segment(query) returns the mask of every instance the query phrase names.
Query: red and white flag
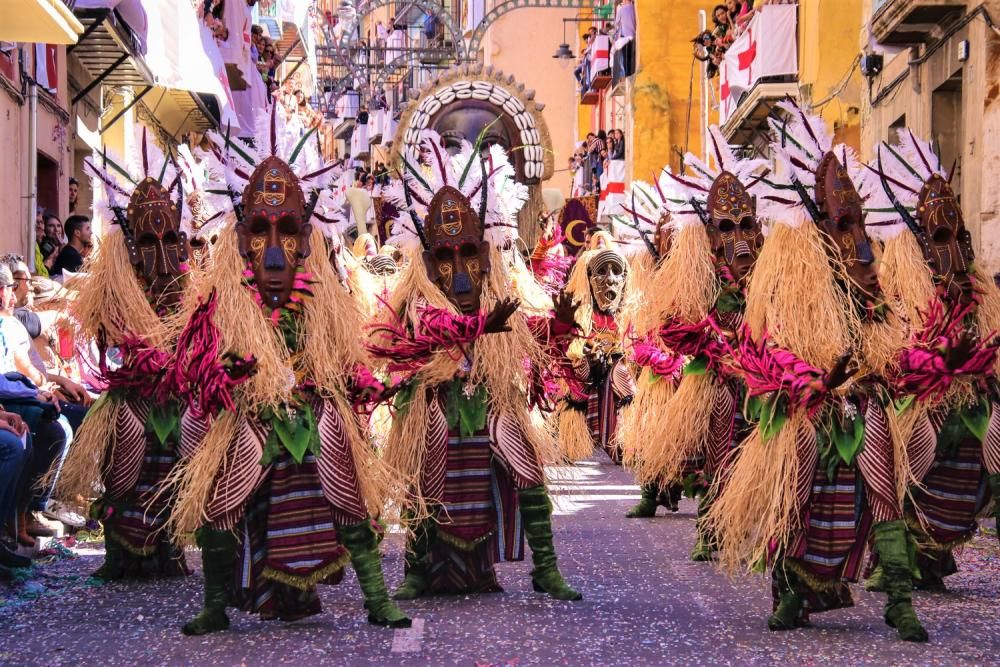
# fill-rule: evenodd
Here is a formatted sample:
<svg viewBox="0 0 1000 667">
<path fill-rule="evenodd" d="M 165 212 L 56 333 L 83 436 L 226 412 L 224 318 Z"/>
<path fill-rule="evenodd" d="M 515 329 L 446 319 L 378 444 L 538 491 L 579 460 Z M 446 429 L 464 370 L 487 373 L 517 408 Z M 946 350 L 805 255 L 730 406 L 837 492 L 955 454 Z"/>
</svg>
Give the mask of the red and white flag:
<svg viewBox="0 0 1000 667">
<path fill-rule="evenodd" d="M 594 76 L 599 72 L 610 68 L 610 61 L 611 41 L 609 37 L 605 35 L 597 35 L 592 42 L 591 51 L 591 71 Z"/>
<path fill-rule="evenodd" d="M 601 177 L 601 193 L 598 208 L 598 221 L 605 221 L 614 216 L 623 214 L 622 205 L 624 201 L 625 181 L 625 174 L 626 168 L 624 160 L 610 160 L 607 167 Z"/>
<path fill-rule="evenodd" d="M 56 94 L 58 85 L 57 50 L 57 45 L 41 44 L 35 44 L 34 78 L 38 85 L 45 90 L 54 95 Z"/>
</svg>

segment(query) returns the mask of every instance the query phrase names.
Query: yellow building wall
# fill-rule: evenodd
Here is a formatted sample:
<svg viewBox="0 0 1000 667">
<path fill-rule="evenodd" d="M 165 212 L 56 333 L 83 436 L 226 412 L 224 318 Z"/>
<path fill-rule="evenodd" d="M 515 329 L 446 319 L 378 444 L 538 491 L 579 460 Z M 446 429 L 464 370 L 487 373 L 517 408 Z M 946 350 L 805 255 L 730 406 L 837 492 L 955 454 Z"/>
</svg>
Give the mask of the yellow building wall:
<svg viewBox="0 0 1000 667">
<path fill-rule="evenodd" d="M 577 112 L 576 82 L 573 76 L 573 61 L 561 61 L 552 57 L 562 39 L 563 19 L 575 16 L 577 10 L 562 10 L 542 8 L 525 8 L 514 10 L 498 19 L 490 29 L 483 43 L 483 62 L 512 75 L 527 88 L 536 90 L 536 100 L 544 104 L 543 114 L 551 135 L 555 169 L 554 177 L 546 183 L 546 187 L 559 189 L 566 193 L 570 190 L 571 178 L 567 168 L 567 159 L 572 156 L 575 142 L 574 120 Z M 567 25 L 567 37 L 572 45 L 572 27 Z"/>
<path fill-rule="evenodd" d="M 675 170 L 679 167 L 681 153 L 687 150 L 700 151 L 699 88 L 701 66 L 692 67 L 692 39 L 699 31 L 699 10 L 711 10 L 712 3 L 695 0 L 661 0 L 653 2 L 639 0 L 635 3 L 637 14 L 637 66 L 631 103 L 632 125 L 627 145 L 631 150 L 631 173 L 637 178 L 645 180 L 668 164 Z M 688 128 L 688 108 L 691 104 L 691 122 Z"/>
</svg>

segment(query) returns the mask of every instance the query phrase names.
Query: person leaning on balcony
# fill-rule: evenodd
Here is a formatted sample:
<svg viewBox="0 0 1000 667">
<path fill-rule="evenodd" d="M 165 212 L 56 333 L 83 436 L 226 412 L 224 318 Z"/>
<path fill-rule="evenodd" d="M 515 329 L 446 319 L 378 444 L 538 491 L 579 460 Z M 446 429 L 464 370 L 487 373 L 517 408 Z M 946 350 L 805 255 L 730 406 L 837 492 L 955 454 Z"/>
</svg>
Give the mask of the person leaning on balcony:
<svg viewBox="0 0 1000 667">
<path fill-rule="evenodd" d="M 585 33 L 581 36 L 585 45 L 580 52 L 578 62 L 574 70 L 574 75 L 580 86 L 580 93 L 585 92 L 589 86 L 589 53 L 591 38 L 590 33 Z"/>
<path fill-rule="evenodd" d="M 636 35 L 636 17 L 634 0 L 623 0 L 618 7 L 615 16 L 614 33 L 615 39 L 628 38 L 634 38 Z"/>
</svg>

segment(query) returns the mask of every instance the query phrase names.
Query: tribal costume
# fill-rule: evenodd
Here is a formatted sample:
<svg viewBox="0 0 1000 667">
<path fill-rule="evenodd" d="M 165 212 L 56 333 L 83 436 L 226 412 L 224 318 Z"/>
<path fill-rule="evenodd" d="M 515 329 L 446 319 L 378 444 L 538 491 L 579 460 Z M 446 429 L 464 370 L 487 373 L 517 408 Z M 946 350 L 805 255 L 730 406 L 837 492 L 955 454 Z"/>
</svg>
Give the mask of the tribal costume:
<svg viewBox="0 0 1000 667">
<path fill-rule="evenodd" d="M 176 534 L 195 532 L 203 552 L 205 595 L 204 611 L 183 627 L 185 634 L 201 634 L 229 627 L 225 609 L 231 601 L 268 619 L 293 620 L 321 612 L 316 583 L 338 583 L 348 562 L 354 565 L 371 624 L 408 628 L 410 620 L 388 599 L 370 513 L 379 513 L 384 499 L 383 468 L 375 458 L 352 406 L 381 389 L 365 368 L 366 359 L 358 337 L 364 317 L 340 282 L 325 252 L 323 236 L 310 222 L 320 191 L 334 171 L 306 140 L 287 137 L 273 112 L 258 130 L 255 150 L 242 141 L 224 139 L 227 182 L 220 185 L 232 195 L 237 225 L 221 231 L 212 255 L 212 266 L 199 286 L 201 299 L 182 334 L 174 376 L 196 412 L 215 417 L 177 479 L 178 499 L 170 520 Z"/>
<path fill-rule="evenodd" d="M 883 281 L 910 321 L 911 336 L 918 346 L 902 361 L 921 382 L 899 387 L 900 399 L 907 395 L 926 400 L 905 402 L 907 419 L 912 433 L 908 445 L 912 481 L 920 483 L 907 495 L 906 521 L 917 542 L 921 587 L 944 588 L 942 578 L 956 571 L 951 549 L 972 538 L 978 526 L 977 520 L 988 508 L 992 494 L 994 516 L 1000 511 L 1000 426 L 994 368 L 1000 292 L 974 269 L 972 241 L 946 174 L 931 146 L 907 131 L 901 132 L 899 146 L 880 145 L 877 164 L 868 172 L 870 218 L 879 220 L 887 231 L 882 271 Z M 868 583 L 872 589 L 884 587 L 884 571 Z"/>
<path fill-rule="evenodd" d="M 709 485 L 718 493 L 734 446 L 747 434 L 741 409 L 744 390 L 739 380 L 726 370 L 731 363 L 726 341 L 731 340 L 742 324 L 745 287 L 762 241 L 762 230 L 756 214 L 756 202 L 749 192 L 761 181 L 754 176 L 766 166 L 763 160 L 737 160 L 716 126 L 710 129 L 717 167 L 713 169 L 689 153 L 685 160 L 694 175 L 674 178 L 679 191 L 667 200 L 676 238 L 674 256 L 667 262 L 674 279 L 673 292 L 680 301 L 668 302 L 657 327 L 640 345 L 640 352 L 654 341 L 686 359 L 676 390 L 664 404 L 656 406 L 658 431 L 647 440 L 634 442 L 629 449 L 638 450 L 637 474 L 644 488 L 645 509 L 655 511 L 652 488 L 681 481 L 688 494 L 700 497 L 699 516 L 705 515 L 712 500 Z M 712 541 L 699 520 L 698 541 L 692 554 L 694 560 L 710 560 L 713 548 Z"/>
<path fill-rule="evenodd" d="M 622 408 L 634 398 L 635 382 L 624 356 L 625 329 L 620 318 L 624 303 L 630 300 L 629 267 L 626 258 L 613 247 L 617 244 L 606 232 L 596 232 L 592 238 L 590 248 L 579 255 L 573 268 L 565 292 L 577 304 L 576 321 L 580 334 L 568 347 L 566 356 L 572 368 L 575 382 L 570 382 L 558 414 L 560 443 L 567 458 L 574 461 L 588 458 L 596 445 L 604 450 L 615 463 L 622 463 L 622 454 L 618 439 L 618 422 Z"/>
<path fill-rule="evenodd" d="M 371 352 L 386 360 L 388 372 L 406 375 L 406 389 L 396 397 L 397 412 L 386 449 L 386 459 L 411 498 L 405 513 L 411 532 L 406 559 L 406 577 L 395 597 L 406 600 L 433 593 L 482 592 L 499 590 L 493 565 L 497 560 L 523 558 L 522 530 L 532 551 L 534 588 L 561 600 L 578 600 L 582 597 L 565 583 L 557 568 L 551 528 L 551 504 L 544 484 L 543 463 L 558 458 L 558 447 L 551 435 L 534 425 L 528 411 L 529 367 L 545 368 L 549 363 L 516 300 L 502 246 L 514 223 L 500 211 L 492 174 L 506 158 L 497 146 L 484 161 L 468 144 L 456 157 L 447 156 L 437 135 L 426 131 L 424 145 L 433 155 L 428 175 L 419 173 L 414 150 L 405 156 L 403 217 L 395 222 L 396 243 L 405 243 L 405 230 L 410 231 L 409 251 L 413 257 L 387 307 L 372 330 Z M 423 220 L 415 209 L 416 205 L 427 211 Z"/>
<path fill-rule="evenodd" d="M 98 342 L 102 352 L 100 373 L 108 390 L 90 410 L 79 431 L 60 476 L 58 492 L 65 497 L 89 496 L 98 481 L 104 492 L 91 508 L 91 515 L 103 525 L 106 548 L 105 562 L 93 576 L 106 581 L 129 577 L 187 575 L 183 552 L 162 529 L 172 504 L 172 496 L 161 491 L 178 458 L 184 409 L 169 379 L 170 362 L 179 329 L 177 311 L 187 286 L 189 250 L 187 233 L 182 230 L 183 189 L 181 177 L 169 157 L 148 143 L 143 129 L 141 144 L 141 163 L 129 171 L 104 157 L 103 169 L 86 160 L 98 197 L 95 210 L 112 228 L 89 263 L 73 310 L 85 335 Z M 103 357 L 108 345 L 120 349 L 122 366 L 109 371 Z M 131 194 L 120 185 L 108 167 L 130 184 Z"/>
<path fill-rule="evenodd" d="M 776 139 L 772 146 L 784 181 L 765 181 L 772 191 L 761 198 L 759 214 L 773 222 L 748 286 L 742 339 L 734 353 L 749 394 L 748 411 L 760 423 L 744 444 L 705 520 L 720 544 L 722 561 L 730 567 L 766 562 L 772 567 L 774 611 L 767 623 L 771 630 L 787 630 L 807 624 L 810 613 L 853 605 L 847 581 L 855 581 L 870 532 L 886 570 L 889 597 L 884 618 L 907 641 L 926 641 L 927 636 L 911 606 L 912 586 L 899 488 L 908 471 L 904 443 L 894 436 L 896 415 L 886 383 L 904 343 L 901 323 L 882 305 L 873 252 L 866 235 L 860 197 L 853 182 L 861 168 L 852 152 L 844 146 L 832 147 L 832 138 L 822 120 L 789 103 L 783 105 L 789 124 L 774 122 Z"/>
</svg>

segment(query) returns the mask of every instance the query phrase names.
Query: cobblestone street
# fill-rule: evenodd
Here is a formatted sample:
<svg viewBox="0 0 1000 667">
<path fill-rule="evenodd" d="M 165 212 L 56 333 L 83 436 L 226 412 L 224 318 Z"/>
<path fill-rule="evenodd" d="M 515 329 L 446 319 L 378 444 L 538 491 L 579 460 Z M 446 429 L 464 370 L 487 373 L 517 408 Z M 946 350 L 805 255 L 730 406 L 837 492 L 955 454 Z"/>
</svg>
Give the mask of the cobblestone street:
<svg viewBox="0 0 1000 667">
<path fill-rule="evenodd" d="M 414 619 L 413 629 L 393 631 L 367 626 L 353 573 L 338 587 L 321 587 L 325 613 L 294 624 L 267 623 L 233 610 L 230 631 L 199 638 L 182 637 L 178 626 L 199 609 L 201 578 L 197 551 L 189 555 L 197 573 L 185 580 L 87 586 L 85 575 L 100 565 L 100 552 L 81 550 L 82 556 L 39 567 L 29 593 L 22 585 L 0 605 L 0 663 L 7 665 L 170 665 L 193 664 L 234 665 L 521 665 L 798 664 L 987 664 L 1000 652 L 996 605 L 1000 575 L 1000 555 L 993 535 L 982 535 L 961 553 L 959 574 L 949 578 L 949 594 L 916 593 L 916 608 L 932 637 L 929 645 L 904 644 L 881 620 L 881 597 L 854 587 L 857 607 L 814 617 L 815 628 L 782 634 L 768 633 L 765 622 L 770 606 L 769 583 L 759 576 L 729 580 L 709 564 L 691 562 L 694 504 L 685 500 L 678 514 L 647 520 L 624 520 L 623 514 L 639 495 L 627 474 L 603 460 L 555 471 L 556 537 L 564 574 L 586 597 L 579 603 L 554 602 L 530 590 L 530 561 L 497 566 L 505 593 L 475 597 L 431 598 L 403 604 Z M 402 578 L 402 536 L 392 534 L 385 543 L 385 571 L 392 587 Z"/>
</svg>

